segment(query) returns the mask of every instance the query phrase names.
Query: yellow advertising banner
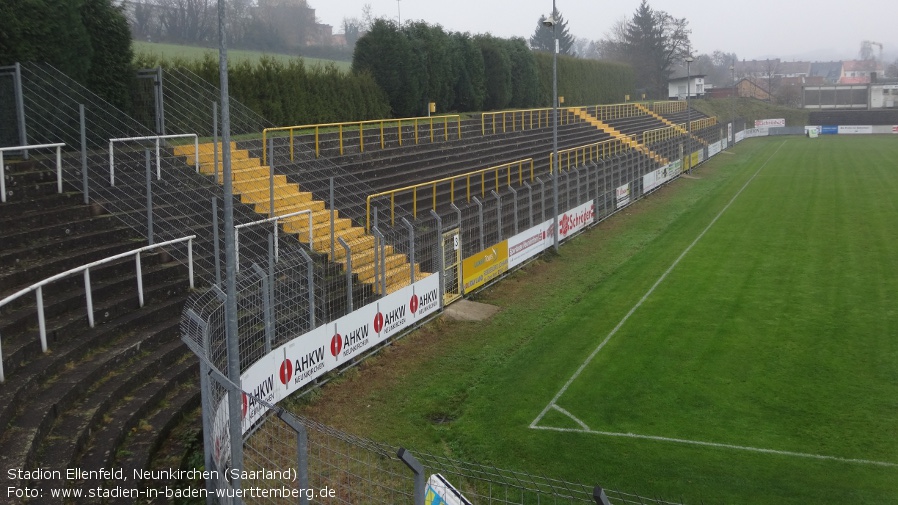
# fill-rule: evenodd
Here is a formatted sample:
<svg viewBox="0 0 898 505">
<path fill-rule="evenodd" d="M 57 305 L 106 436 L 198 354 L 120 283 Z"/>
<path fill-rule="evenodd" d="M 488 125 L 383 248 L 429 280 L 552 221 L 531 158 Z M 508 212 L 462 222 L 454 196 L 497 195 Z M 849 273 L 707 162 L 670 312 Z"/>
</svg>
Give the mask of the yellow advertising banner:
<svg viewBox="0 0 898 505">
<path fill-rule="evenodd" d="M 472 291 L 508 271 L 508 241 L 505 240 L 462 261 L 462 273 L 464 284 L 464 294 Z"/>
</svg>

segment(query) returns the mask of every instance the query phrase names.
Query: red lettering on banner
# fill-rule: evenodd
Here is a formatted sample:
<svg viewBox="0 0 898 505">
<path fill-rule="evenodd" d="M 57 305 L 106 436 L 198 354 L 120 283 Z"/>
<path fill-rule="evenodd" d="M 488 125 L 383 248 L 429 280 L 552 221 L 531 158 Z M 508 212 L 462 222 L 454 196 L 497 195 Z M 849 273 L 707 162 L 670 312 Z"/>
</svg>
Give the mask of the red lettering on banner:
<svg viewBox="0 0 898 505">
<path fill-rule="evenodd" d="M 335 334 L 332 339 L 331 344 L 331 352 L 334 357 L 338 356 L 343 346 L 343 342 L 342 338 L 340 334 Z"/>
<path fill-rule="evenodd" d="M 284 360 L 280 367 L 280 381 L 285 385 L 291 380 L 293 371 L 292 362 L 291 360 Z"/>
<path fill-rule="evenodd" d="M 382 313 L 378 312 L 374 319 L 374 325 L 375 333 L 380 333 L 383 328 L 384 324 L 384 317 Z"/>
<path fill-rule="evenodd" d="M 409 305 L 410 311 L 413 314 L 417 312 L 419 305 L 419 301 L 418 296 L 413 294 L 410 301 Z"/>
</svg>

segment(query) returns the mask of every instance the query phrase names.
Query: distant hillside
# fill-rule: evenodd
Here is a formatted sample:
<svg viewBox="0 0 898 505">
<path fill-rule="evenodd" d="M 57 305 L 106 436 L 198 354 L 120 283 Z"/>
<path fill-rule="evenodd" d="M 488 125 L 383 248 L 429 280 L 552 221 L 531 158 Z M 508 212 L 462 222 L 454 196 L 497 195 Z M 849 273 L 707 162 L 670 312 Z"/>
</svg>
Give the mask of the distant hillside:
<svg viewBox="0 0 898 505">
<path fill-rule="evenodd" d="M 720 122 L 728 122 L 735 112 L 736 117 L 746 118 L 749 127 L 753 126 L 755 119 L 774 119 L 785 118 L 787 126 L 803 126 L 808 124 L 808 111 L 804 110 L 780 106 L 749 98 L 741 98 L 735 99 L 724 98 L 720 99 L 705 99 L 691 100 L 690 104 L 696 109 L 709 116 L 717 116 Z"/>
<path fill-rule="evenodd" d="M 153 55 L 166 60 L 182 59 L 189 60 L 201 60 L 207 54 L 212 54 L 217 60 L 218 54 L 217 49 L 203 47 L 162 43 L 156 43 L 134 40 L 133 45 L 135 55 L 144 54 Z M 293 55 L 242 50 L 229 49 L 228 54 L 231 64 L 246 60 L 255 63 L 263 56 L 268 56 L 282 62 L 286 62 L 301 57 L 297 55 Z M 322 66 L 332 62 L 340 71 L 347 72 L 351 69 L 351 62 L 319 59 L 306 57 L 302 57 L 303 61 L 310 66 Z"/>
</svg>

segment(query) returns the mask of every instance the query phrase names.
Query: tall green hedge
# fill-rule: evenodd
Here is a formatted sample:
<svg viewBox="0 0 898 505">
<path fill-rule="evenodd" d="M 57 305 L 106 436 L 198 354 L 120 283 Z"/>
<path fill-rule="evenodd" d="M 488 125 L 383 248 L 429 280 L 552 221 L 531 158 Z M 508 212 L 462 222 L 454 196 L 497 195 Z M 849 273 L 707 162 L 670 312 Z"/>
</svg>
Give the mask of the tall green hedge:
<svg viewBox="0 0 898 505">
<path fill-rule="evenodd" d="M 301 58 L 286 63 L 264 56 L 256 64 L 245 60 L 229 67 L 229 92 L 234 99 L 242 103 L 276 125 L 315 124 L 385 118 L 389 116 L 390 108 L 387 96 L 369 73 L 342 73 L 334 65 L 318 66 L 306 66 Z M 142 54 L 136 59 L 139 68 L 152 68 L 158 66 L 165 68 L 181 67 L 194 73 L 215 86 L 219 85 L 218 60 L 208 55 L 202 60 L 163 60 Z"/>
<path fill-rule="evenodd" d="M 400 28 L 395 22 L 379 19 L 357 43 L 353 59 L 353 71 L 368 71 L 388 95 L 392 113 L 397 116 L 418 115 L 426 111 L 426 103 L 435 101 L 439 112 L 456 111 L 467 112 L 513 108 L 547 107 L 551 105 L 552 71 L 552 54 L 532 52 L 523 38 L 502 39 L 489 35 L 447 33 L 439 26 L 431 26 L 421 22 L 409 23 Z M 559 94 L 565 97 L 567 105 L 584 105 L 619 102 L 635 88 L 632 69 L 627 65 L 561 56 L 559 63 Z"/>
<path fill-rule="evenodd" d="M 568 56 L 558 56 L 558 94 L 566 99 L 564 105 L 575 106 L 623 102 L 627 94 L 633 94 L 635 81 L 633 70 L 629 65 L 617 63 L 575 58 Z M 552 53 L 536 52 L 535 56 L 539 74 L 539 106 L 550 107 L 552 103 Z"/>
</svg>

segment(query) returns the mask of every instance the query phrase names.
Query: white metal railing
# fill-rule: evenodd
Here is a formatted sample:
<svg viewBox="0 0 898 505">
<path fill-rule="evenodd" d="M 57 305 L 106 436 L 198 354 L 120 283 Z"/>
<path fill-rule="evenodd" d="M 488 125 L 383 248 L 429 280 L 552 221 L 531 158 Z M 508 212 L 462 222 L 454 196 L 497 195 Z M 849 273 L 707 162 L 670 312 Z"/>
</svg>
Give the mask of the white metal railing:
<svg viewBox="0 0 898 505">
<path fill-rule="evenodd" d="M 274 243 L 274 252 L 275 262 L 279 261 L 279 248 L 277 239 L 279 227 L 279 220 L 304 214 L 308 214 L 309 226 L 309 243 L 313 245 L 313 218 L 311 210 L 307 209 L 291 213 L 277 216 L 235 226 L 235 250 L 236 268 L 239 272 L 239 233 L 240 229 L 256 225 L 268 223 L 273 223 Z"/>
<path fill-rule="evenodd" d="M 7 195 L 6 190 L 5 171 L 4 152 L 9 151 L 24 151 L 48 148 L 56 148 L 57 183 L 58 193 L 62 193 L 62 175 L 61 148 L 65 146 L 65 143 L 55 143 L 53 144 L 29 145 L 0 148 L 0 202 L 6 202 Z"/>
<path fill-rule="evenodd" d="M 182 242 L 188 242 L 189 287 L 194 288 L 193 261 L 193 240 L 197 235 L 193 235 L 182 238 L 148 246 L 122 253 L 87 264 L 50 277 L 0 300 L 0 307 L 31 292 L 36 292 L 36 297 L 41 348 L 43 352 L 47 352 L 46 322 L 44 313 L 42 287 L 72 275 L 83 272 L 89 324 L 92 329 L 95 325 L 90 277 L 90 269 L 123 258 L 131 256 L 135 256 L 138 295 L 140 307 L 144 307 L 144 297 L 142 273 L 140 256 L 142 252 Z M 5 382 L 2 360 L 2 346 L 0 346 L 0 383 Z"/>
<path fill-rule="evenodd" d="M 196 152 L 195 163 L 195 169 L 199 173 L 199 146 L 197 134 L 176 134 L 172 135 L 165 135 L 138 137 L 121 138 L 109 139 L 109 146 L 110 182 L 111 187 L 115 185 L 114 174 L 114 142 L 133 142 L 155 140 L 156 168 L 157 180 L 161 180 L 161 168 L 160 141 L 166 139 L 183 138 L 194 137 L 195 154 Z"/>
</svg>

